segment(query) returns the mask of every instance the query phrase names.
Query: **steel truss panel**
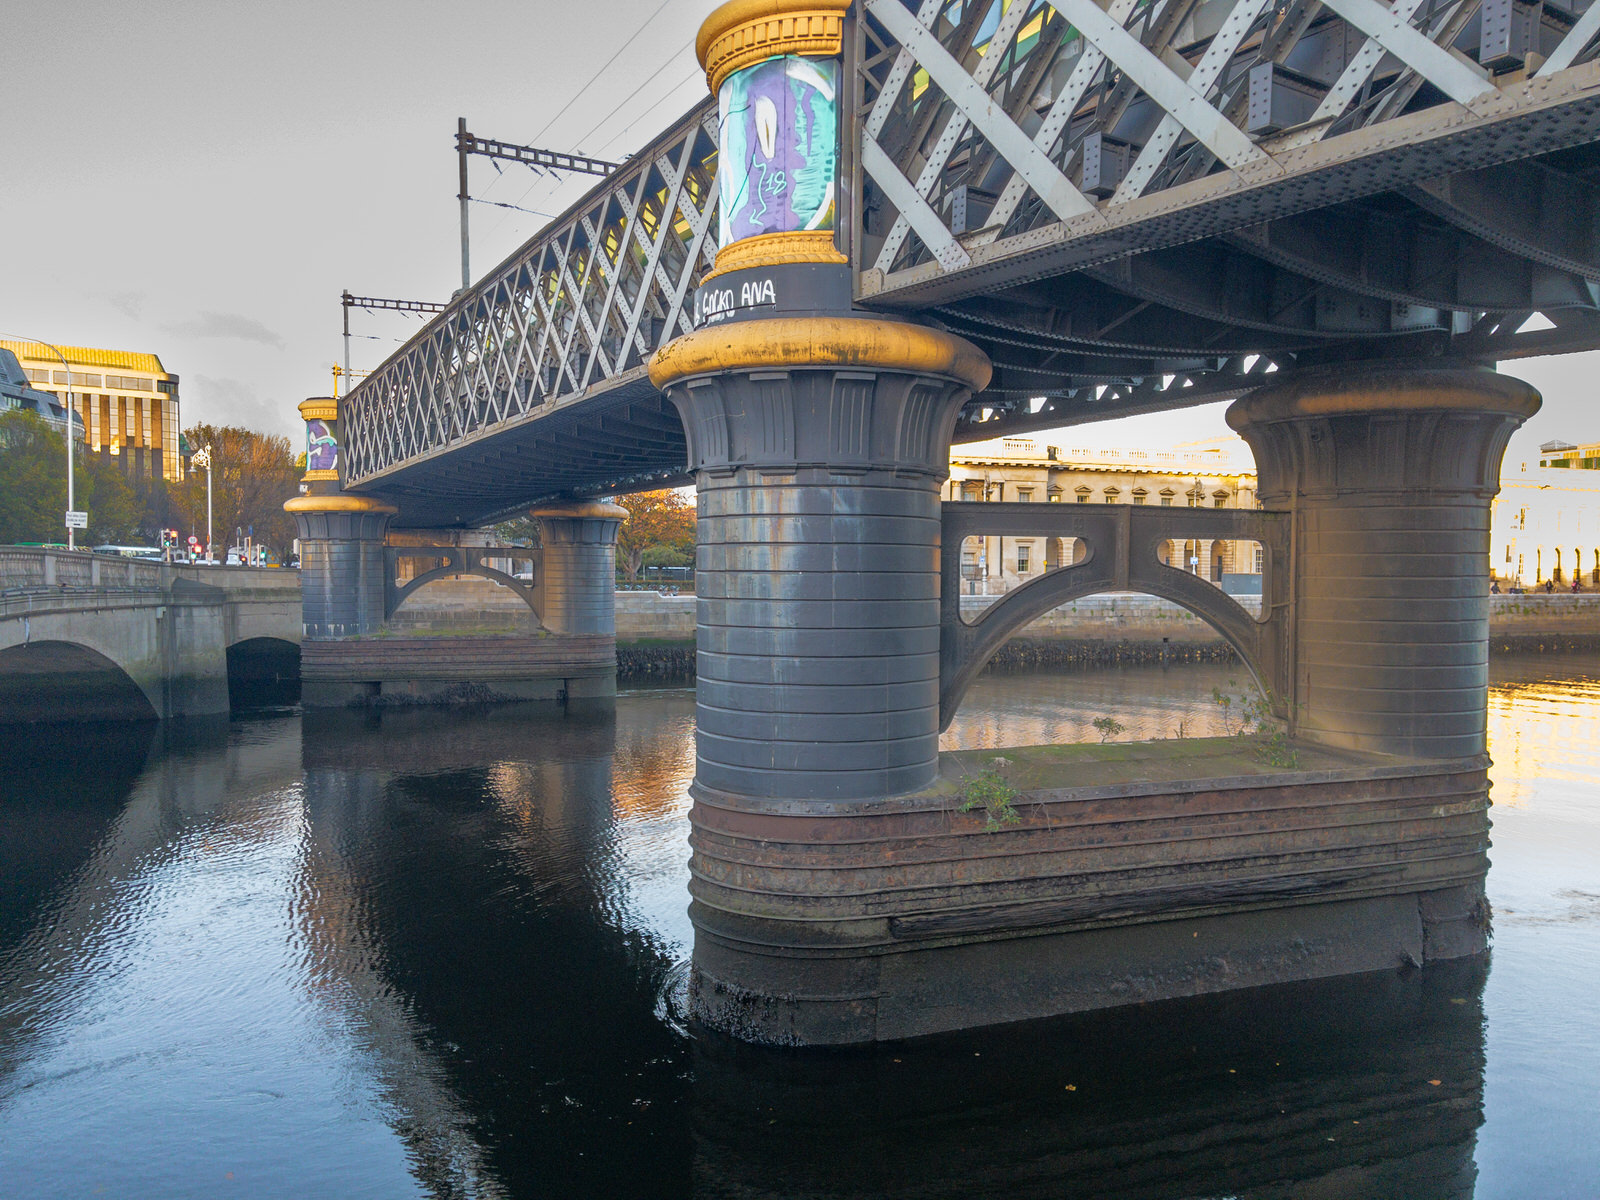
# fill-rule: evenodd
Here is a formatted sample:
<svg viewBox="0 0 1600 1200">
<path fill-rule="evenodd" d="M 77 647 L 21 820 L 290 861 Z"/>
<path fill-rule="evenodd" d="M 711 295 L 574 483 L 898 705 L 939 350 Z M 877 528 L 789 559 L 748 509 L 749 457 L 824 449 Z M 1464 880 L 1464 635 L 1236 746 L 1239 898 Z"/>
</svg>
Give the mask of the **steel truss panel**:
<svg viewBox="0 0 1600 1200">
<path fill-rule="evenodd" d="M 636 390 L 653 350 L 692 327 L 685 307 L 689 290 L 714 260 L 716 106 L 708 101 L 693 110 L 472 287 L 454 298 L 445 310 L 353 390 L 343 405 L 344 485 L 357 489 L 403 485 L 417 474 L 411 468 L 471 447 L 486 436 L 545 419 L 614 389 Z"/>
<path fill-rule="evenodd" d="M 1047 276 L 1448 175 L 1592 142 L 1600 137 L 1600 63 L 1595 62 L 1600 23 L 1589 8 L 1555 49 L 1565 69 L 1492 73 L 1462 52 L 1481 0 L 1337 0 L 1272 7 L 1257 0 L 1152 0 L 1101 7 L 1095 0 L 1056 0 L 1054 7 L 1023 0 L 927 0 L 915 14 L 900 0 L 862 0 L 864 37 L 892 70 L 862 68 L 867 118 L 856 126 L 869 183 L 859 294 L 864 302 L 917 309 Z M 1250 72 L 1263 64 L 1287 71 L 1320 102 L 1304 125 L 1250 136 L 1247 100 Z M 1129 147 L 1133 163 L 1108 199 L 1094 202 L 1079 190 L 1090 140 Z"/>
</svg>

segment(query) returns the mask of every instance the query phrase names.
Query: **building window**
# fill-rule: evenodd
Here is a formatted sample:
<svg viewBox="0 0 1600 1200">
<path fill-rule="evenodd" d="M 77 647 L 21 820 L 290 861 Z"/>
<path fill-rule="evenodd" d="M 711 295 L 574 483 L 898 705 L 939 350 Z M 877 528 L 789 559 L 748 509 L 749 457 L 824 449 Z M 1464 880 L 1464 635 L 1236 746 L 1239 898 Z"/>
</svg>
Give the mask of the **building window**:
<svg viewBox="0 0 1600 1200">
<path fill-rule="evenodd" d="M 1132 500 L 1134 505 L 1142 505 L 1146 504 L 1148 494 L 1146 490 L 1142 488 L 1137 488 L 1132 494 Z"/>
<path fill-rule="evenodd" d="M 1253 570 L 1255 574 L 1259 575 L 1263 573 L 1264 567 L 1264 549 L 1258 544 L 1254 547 L 1253 564 Z"/>
<path fill-rule="evenodd" d="M 1214 496 L 1214 507 L 1220 509 L 1226 507 L 1227 497 L 1222 495 Z"/>
<path fill-rule="evenodd" d="M 1018 488 L 1018 502 L 1032 502 L 1033 494 L 1031 489 Z"/>
<path fill-rule="evenodd" d="M 1017 570 L 1019 574 L 1030 573 L 1030 546 L 1025 544 L 1019 544 L 1017 550 Z"/>
</svg>

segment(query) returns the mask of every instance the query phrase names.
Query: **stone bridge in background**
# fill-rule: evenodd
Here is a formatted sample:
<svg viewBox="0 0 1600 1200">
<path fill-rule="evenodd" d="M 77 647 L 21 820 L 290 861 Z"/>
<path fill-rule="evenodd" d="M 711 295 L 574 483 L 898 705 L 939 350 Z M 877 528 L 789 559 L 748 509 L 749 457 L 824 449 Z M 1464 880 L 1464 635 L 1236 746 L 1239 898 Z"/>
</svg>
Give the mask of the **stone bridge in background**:
<svg viewBox="0 0 1600 1200">
<path fill-rule="evenodd" d="M 265 671 L 298 673 L 298 648 L 302 638 L 300 579 L 298 571 L 268 568 L 178 566 L 88 553 L 0 546 L 0 724 L 63 720 L 193 717 L 228 714 L 230 685 Z"/>
</svg>

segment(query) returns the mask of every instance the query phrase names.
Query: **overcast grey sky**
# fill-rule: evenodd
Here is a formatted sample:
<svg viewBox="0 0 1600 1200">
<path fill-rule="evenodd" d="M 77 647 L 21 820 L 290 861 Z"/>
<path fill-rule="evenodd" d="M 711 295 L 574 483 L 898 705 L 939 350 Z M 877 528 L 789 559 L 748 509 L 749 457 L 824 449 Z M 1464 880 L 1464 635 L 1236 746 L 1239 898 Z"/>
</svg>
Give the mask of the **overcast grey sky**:
<svg viewBox="0 0 1600 1200">
<path fill-rule="evenodd" d="M 19 0 L 7 6 L 0 127 L 0 223 L 4 231 L 0 333 L 155 352 L 182 380 L 183 421 L 232 422 L 301 437 L 295 404 L 331 389 L 330 367 L 341 355 L 339 292 L 442 301 L 460 281 L 454 131 L 458 115 L 478 134 L 616 159 L 630 153 L 705 94 L 691 39 L 714 0 L 453 0 L 254 0 Z M 1527 457 L 1547 438 L 1600 439 L 1594 400 L 1600 357 L 1586 355 L 1509 365 L 1546 392 L 1546 409 L 1513 444 L 1512 458 Z M 483 198 L 556 214 L 594 182 L 581 176 L 562 181 L 474 158 L 471 191 Z M 1225 433 L 1220 405 L 1079 431 L 1072 443 L 1165 445 Z M 539 216 L 476 204 L 472 210 L 474 275 L 502 259 L 543 225 Z M 375 366 L 418 326 L 409 317 L 353 313 L 355 368 Z M 638 35 L 596 79 L 602 65 L 636 31 Z"/>
</svg>

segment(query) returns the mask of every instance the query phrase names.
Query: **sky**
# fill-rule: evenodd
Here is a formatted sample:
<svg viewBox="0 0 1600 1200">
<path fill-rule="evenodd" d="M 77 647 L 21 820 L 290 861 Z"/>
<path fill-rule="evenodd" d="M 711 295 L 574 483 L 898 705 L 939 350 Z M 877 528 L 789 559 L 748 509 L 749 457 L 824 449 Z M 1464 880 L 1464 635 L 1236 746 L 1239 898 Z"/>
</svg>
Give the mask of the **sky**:
<svg viewBox="0 0 1600 1200">
<path fill-rule="evenodd" d="M 240 424 L 301 439 L 296 403 L 332 390 L 331 366 L 342 356 L 340 293 L 442 301 L 460 284 L 455 119 L 479 135 L 615 160 L 635 150 L 705 95 L 691 42 L 713 0 L 450 0 L 255 0 L 52 0 L 7 6 L 0 114 L 1 335 L 152 352 L 181 377 L 182 421 Z M 471 211 L 473 274 L 482 275 L 594 183 L 473 158 Z M 1507 364 L 1544 391 L 1546 406 L 1513 441 L 1508 461 L 1532 457 L 1543 440 L 1600 441 L 1600 411 L 1593 402 L 1600 355 L 1586 354 Z M 1074 444 L 1160 447 L 1224 436 L 1223 403 L 1112 423 L 1070 434 Z M 374 367 L 419 327 L 415 317 L 352 311 L 353 368 Z"/>
</svg>

